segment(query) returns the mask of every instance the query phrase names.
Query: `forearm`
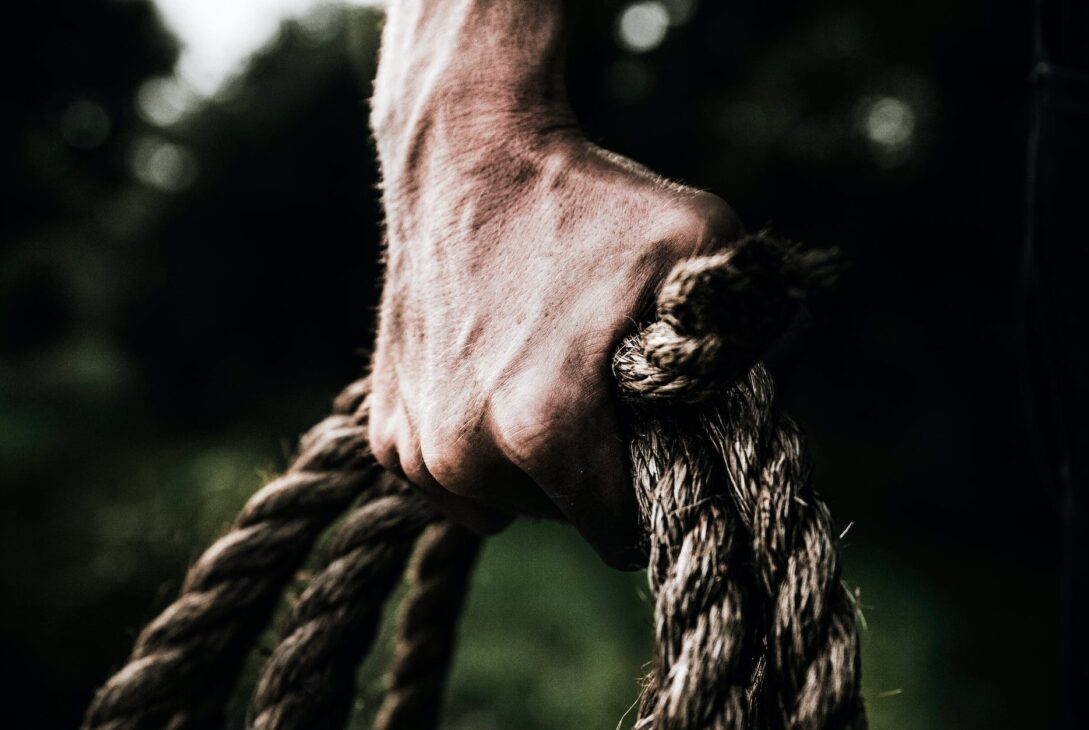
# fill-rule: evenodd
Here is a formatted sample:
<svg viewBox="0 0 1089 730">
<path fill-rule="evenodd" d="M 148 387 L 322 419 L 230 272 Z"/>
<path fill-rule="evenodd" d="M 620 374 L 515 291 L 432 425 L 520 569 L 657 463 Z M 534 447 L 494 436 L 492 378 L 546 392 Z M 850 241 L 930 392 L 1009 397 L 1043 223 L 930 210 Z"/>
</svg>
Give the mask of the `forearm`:
<svg viewBox="0 0 1089 730">
<path fill-rule="evenodd" d="M 427 127 L 429 133 L 452 134 L 463 138 L 494 139 L 509 131 L 557 126 L 571 123 L 563 83 L 564 42 L 566 13 L 563 0 L 397 0 L 390 6 L 384 32 L 370 120 L 383 158 L 395 158 L 391 146 L 401 146 Z"/>
</svg>

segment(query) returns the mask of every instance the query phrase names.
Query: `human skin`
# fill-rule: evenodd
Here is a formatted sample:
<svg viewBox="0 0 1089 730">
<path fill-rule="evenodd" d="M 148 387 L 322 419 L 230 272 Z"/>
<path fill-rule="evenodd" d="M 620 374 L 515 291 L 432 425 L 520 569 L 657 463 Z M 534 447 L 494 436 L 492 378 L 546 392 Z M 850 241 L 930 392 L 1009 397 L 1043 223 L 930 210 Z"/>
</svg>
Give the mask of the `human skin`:
<svg viewBox="0 0 1089 730">
<path fill-rule="evenodd" d="M 637 163 L 600 149 L 581 135 L 568 104 L 563 82 L 566 15 L 562 0 L 395 0 L 387 14 L 370 118 L 381 168 L 387 240 L 386 271 L 373 361 L 370 442 L 380 464 L 405 476 L 457 520 L 485 534 L 502 528 L 515 513 L 567 518 L 611 566 L 638 566 L 636 509 L 609 362 L 617 343 L 645 316 L 658 284 L 678 259 L 723 247 L 742 231 L 733 211 L 717 196 L 662 179 Z"/>
</svg>

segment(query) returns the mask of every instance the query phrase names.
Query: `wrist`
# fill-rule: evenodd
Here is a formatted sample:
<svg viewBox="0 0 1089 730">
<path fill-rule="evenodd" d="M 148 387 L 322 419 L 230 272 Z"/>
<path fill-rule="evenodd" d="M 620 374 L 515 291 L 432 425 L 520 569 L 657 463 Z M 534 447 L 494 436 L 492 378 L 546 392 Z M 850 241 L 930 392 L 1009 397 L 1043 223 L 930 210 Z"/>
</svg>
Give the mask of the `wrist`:
<svg viewBox="0 0 1089 730">
<path fill-rule="evenodd" d="M 381 156 L 417 138 L 423 132 L 457 141 L 459 146 L 514 136 L 532 135 L 538 131 L 574 126 L 563 83 L 565 17 L 561 0 L 399 0 L 391 6 L 383 34 L 382 50 L 371 106 L 371 125 Z"/>
</svg>

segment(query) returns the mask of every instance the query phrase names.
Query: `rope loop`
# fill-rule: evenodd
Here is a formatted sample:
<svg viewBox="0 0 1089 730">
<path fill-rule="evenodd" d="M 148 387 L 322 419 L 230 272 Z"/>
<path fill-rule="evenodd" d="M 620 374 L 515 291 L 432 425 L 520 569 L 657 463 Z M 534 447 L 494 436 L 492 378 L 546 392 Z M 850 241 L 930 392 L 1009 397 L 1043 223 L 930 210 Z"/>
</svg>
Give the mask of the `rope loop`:
<svg viewBox="0 0 1089 730">
<path fill-rule="evenodd" d="M 613 358 L 612 367 L 622 398 L 632 404 L 695 404 L 716 396 L 745 373 L 787 328 L 799 307 L 810 295 L 828 286 L 840 268 L 835 250 L 813 250 L 773 237 L 764 231 L 743 238 L 720 253 L 686 259 L 674 266 L 659 290 L 655 320 L 624 340 Z"/>
</svg>

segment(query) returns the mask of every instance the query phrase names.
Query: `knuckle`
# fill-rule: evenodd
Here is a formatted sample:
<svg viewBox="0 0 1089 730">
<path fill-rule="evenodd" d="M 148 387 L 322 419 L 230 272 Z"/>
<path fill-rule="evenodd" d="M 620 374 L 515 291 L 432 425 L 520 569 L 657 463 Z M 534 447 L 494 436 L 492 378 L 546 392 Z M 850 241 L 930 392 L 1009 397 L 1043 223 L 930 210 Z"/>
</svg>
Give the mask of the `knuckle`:
<svg viewBox="0 0 1089 730">
<path fill-rule="evenodd" d="M 431 432 L 422 436 L 420 442 L 420 453 L 421 459 L 432 479 L 445 490 L 458 496 L 467 497 L 476 496 L 472 451 L 451 433 L 440 430 Z"/>
<path fill-rule="evenodd" d="M 704 219 L 707 223 L 707 230 L 710 236 L 721 242 L 728 242 L 739 238 L 743 233 L 743 226 L 740 219 L 732 207 L 725 201 L 716 195 L 709 193 L 701 193 L 698 197 L 697 204 Z"/>
<path fill-rule="evenodd" d="M 493 406 L 492 423 L 493 436 L 500 451 L 506 458 L 531 476 L 541 471 L 550 462 L 556 458 L 569 422 L 572 410 L 558 394 L 570 389 L 573 383 L 557 383 L 553 388 L 542 385 L 530 388 L 523 387 L 495 402 Z"/>
<path fill-rule="evenodd" d="M 672 229 L 668 242 L 679 249 L 678 253 L 683 256 L 705 253 L 719 248 L 741 236 L 744 230 L 740 220 L 732 208 L 719 196 L 703 191 L 697 191 L 678 202 L 672 218 Z"/>
</svg>

